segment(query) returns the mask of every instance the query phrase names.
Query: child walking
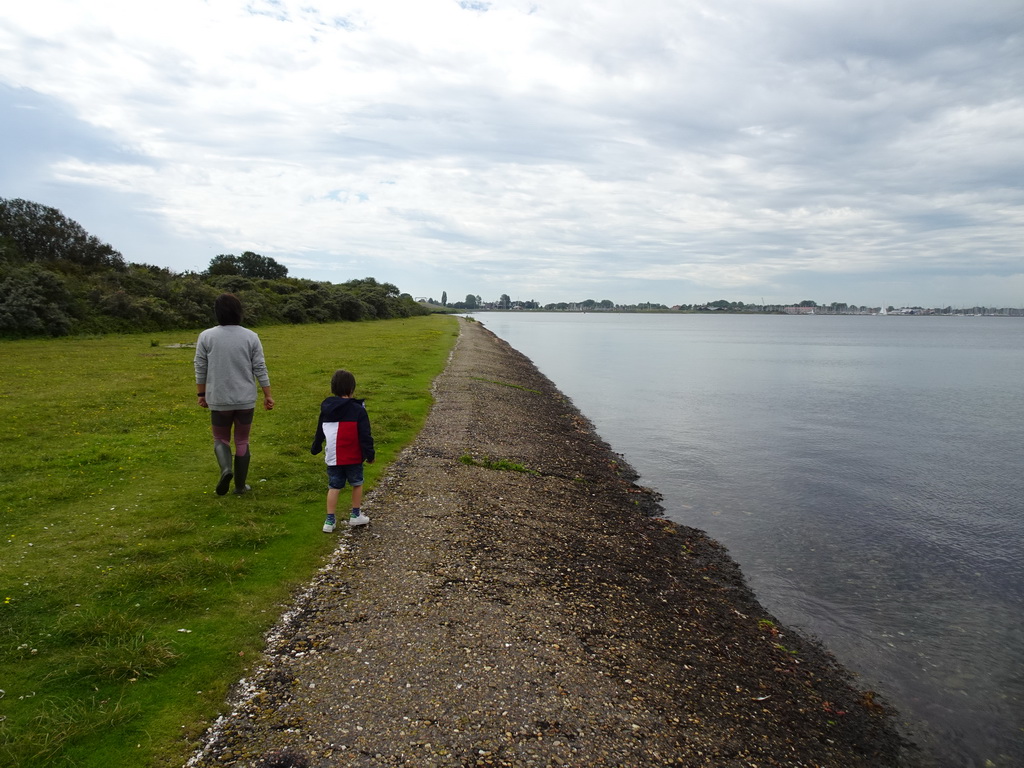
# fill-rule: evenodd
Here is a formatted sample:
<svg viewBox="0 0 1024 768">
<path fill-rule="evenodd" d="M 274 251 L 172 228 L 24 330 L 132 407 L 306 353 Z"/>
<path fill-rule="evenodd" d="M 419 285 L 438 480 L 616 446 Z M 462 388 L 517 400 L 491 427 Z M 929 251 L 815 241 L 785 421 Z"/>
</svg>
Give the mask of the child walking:
<svg viewBox="0 0 1024 768">
<path fill-rule="evenodd" d="M 338 499 L 347 482 L 352 488 L 352 507 L 348 522 L 350 526 L 365 525 L 371 521 L 360 510 L 363 481 L 363 462 L 372 464 L 376 457 L 369 419 L 362 400 L 352 397 L 357 385 L 353 374 L 346 370 L 339 369 L 332 375 L 331 388 L 333 395 L 322 402 L 316 431 L 311 448 L 312 455 L 319 454 L 326 442 L 325 458 L 329 483 L 326 505 L 326 518 L 322 531 L 329 533 L 335 530 Z"/>
</svg>

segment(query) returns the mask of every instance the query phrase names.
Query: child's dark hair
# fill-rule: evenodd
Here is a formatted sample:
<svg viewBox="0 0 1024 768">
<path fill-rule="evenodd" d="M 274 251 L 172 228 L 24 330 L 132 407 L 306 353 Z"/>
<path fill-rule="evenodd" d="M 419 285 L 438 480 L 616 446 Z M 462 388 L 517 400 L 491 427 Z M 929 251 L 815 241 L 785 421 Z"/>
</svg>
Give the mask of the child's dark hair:
<svg viewBox="0 0 1024 768">
<path fill-rule="evenodd" d="M 350 372 L 343 369 L 338 369 L 333 375 L 331 381 L 331 390 L 333 394 L 339 397 L 351 397 L 356 387 L 356 381 L 354 375 Z"/>
<path fill-rule="evenodd" d="M 219 325 L 240 325 L 242 320 L 243 310 L 241 302 L 234 294 L 228 293 L 222 293 L 215 299 L 214 306 L 214 312 Z"/>
</svg>

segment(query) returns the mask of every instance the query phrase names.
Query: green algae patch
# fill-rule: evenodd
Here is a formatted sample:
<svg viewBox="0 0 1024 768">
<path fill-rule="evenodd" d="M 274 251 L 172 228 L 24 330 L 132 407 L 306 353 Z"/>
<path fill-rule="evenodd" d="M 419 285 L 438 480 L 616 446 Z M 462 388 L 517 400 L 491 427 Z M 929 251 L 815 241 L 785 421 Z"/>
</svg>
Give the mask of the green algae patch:
<svg viewBox="0 0 1024 768">
<path fill-rule="evenodd" d="M 536 475 L 540 472 L 529 468 L 520 463 L 505 459 L 495 459 L 485 456 L 478 459 L 468 454 L 465 454 L 459 458 L 460 462 L 469 466 L 475 466 L 493 470 L 510 471 Z"/>
</svg>

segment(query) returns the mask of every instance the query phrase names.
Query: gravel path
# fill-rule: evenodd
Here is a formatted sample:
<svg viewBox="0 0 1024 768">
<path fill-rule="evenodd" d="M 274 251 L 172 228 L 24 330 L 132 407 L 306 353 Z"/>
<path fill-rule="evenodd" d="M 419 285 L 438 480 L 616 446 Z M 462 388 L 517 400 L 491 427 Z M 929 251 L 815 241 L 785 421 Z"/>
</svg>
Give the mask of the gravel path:
<svg viewBox="0 0 1024 768">
<path fill-rule="evenodd" d="M 886 712 L 871 693 L 859 692 L 826 652 L 775 622 L 757 603 L 725 550 L 701 532 L 659 518 L 656 494 L 634 485 L 635 475 L 531 362 L 474 321 L 466 321 L 448 368 L 435 383 L 436 402 L 424 430 L 363 503 L 372 525 L 342 533 L 337 551 L 269 637 L 266 659 L 252 677 L 240 685 L 231 712 L 213 727 L 188 766 L 589 766 L 898 766 L 912 763 Z"/>
</svg>

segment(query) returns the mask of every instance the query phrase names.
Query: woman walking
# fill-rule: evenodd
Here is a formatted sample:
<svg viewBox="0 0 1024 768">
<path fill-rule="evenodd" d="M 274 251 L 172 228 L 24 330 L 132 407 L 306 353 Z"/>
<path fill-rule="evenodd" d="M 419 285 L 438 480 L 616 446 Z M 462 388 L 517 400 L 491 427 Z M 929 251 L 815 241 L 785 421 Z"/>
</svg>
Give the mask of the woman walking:
<svg viewBox="0 0 1024 768">
<path fill-rule="evenodd" d="M 241 326 L 243 310 L 240 300 L 231 293 L 223 293 L 215 299 L 214 310 L 218 325 L 201 332 L 197 341 L 194 362 L 199 406 L 210 409 L 215 454 L 220 468 L 220 478 L 215 489 L 218 496 L 227 494 L 234 476 L 236 495 L 252 489 L 246 483 L 251 455 L 249 443 L 257 396 L 255 382 L 259 383 L 264 396 L 264 408 L 269 411 L 275 406 L 261 342 L 256 333 Z M 233 467 L 231 450 L 232 430 L 234 438 L 235 450 Z"/>
</svg>

